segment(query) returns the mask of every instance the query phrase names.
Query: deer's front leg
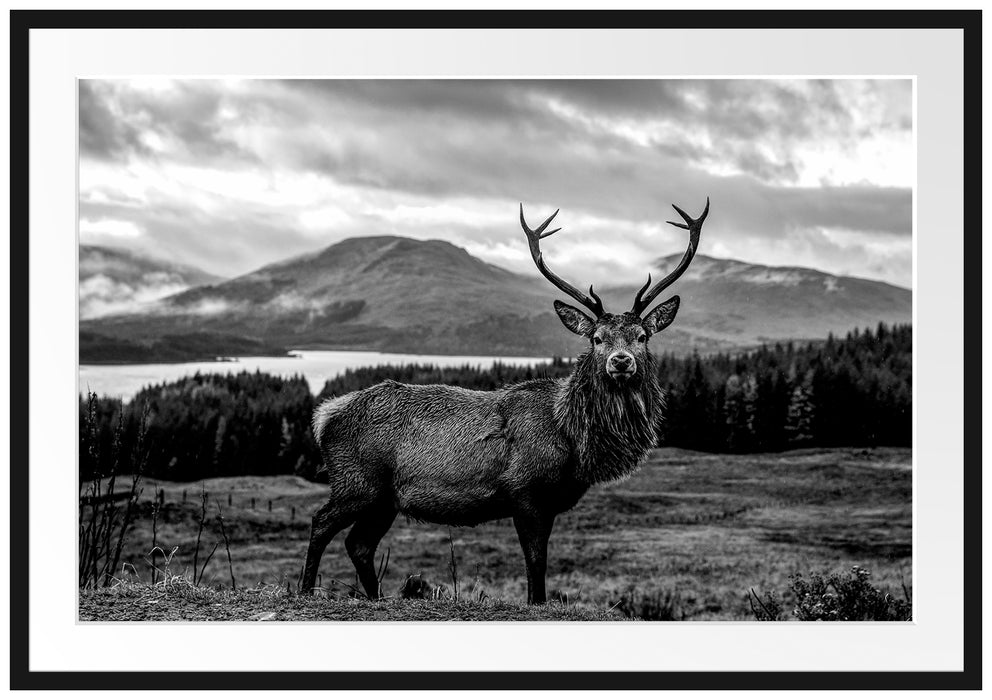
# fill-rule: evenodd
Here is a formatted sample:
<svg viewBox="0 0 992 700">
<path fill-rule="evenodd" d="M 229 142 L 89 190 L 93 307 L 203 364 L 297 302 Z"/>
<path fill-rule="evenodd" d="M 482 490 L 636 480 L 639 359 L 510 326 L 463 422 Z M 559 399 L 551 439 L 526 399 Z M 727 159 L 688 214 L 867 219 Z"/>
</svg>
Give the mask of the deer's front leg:
<svg viewBox="0 0 992 700">
<path fill-rule="evenodd" d="M 528 591 L 528 604 L 542 604 L 546 602 L 545 582 L 547 563 L 547 547 L 555 516 L 544 516 L 538 513 L 525 513 L 514 516 L 514 523 L 524 555 L 527 569 Z"/>
</svg>

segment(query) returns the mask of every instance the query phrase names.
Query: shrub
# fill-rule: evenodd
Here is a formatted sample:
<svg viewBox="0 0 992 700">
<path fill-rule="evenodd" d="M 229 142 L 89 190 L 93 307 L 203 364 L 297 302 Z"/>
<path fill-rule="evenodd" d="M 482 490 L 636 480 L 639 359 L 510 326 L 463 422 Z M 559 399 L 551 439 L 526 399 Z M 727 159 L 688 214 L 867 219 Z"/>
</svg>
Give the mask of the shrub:
<svg viewBox="0 0 992 700">
<path fill-rule="evenodd" d="M 658 590 L 646 593 L 631 589 L 623 594 L 614 606 L 615 610 L 630 619 L 652 621 L 677 621 L 685 619 L 685 614 L 682 608 L 681 600 L 677 594 L 670 591 L 662 591 Z"/>
<path fill-rule="evenodd" d="M 855 565 L 846 576 L 836 574 L 822 575 L 811 573 L 808 580 L 798 573 L 791 577 L 791 587 L 797 601 L 793 614 L 801 621 L 907 621 L 911 619 L 911 603 L 908 599 L 899 599 L 872 586 L 870 582 L 870 572 Z"/>
<path fill-rule="evenodd" d="M 904 587 L 904 598 L 899 598 L 875 588 L 870 582 L 871 572 L 855 565 L 846 575 L 832 573 L 824 575 L 812 571 L 807 578 L 798 573 L 790 577 L 790 589 L 796 604 L 791 614 L 800 621 L 911 621 L 912 604 L 909 590 Z M 785 619 L 779 597 L 774 593 L 761 597 L 751 589 L 748 594 L 749 603 L 756 619 L 760 621 L 776 621 Z"/>
<path fill-rule="evenodd" d="M 412 575 L 408 575 L 398 592 L 399 599 L 438 600 L 453 597 L 448 594 L 447 588 L 443 585 L 434 585 L 425 580 L 421 574 L 416 574 Z"/>
<path fill-rule="evenodd" d="M 777 595 L 773 593 L 767 595 L 764 599 L 755 592 L 753 588 L 748 591 L 748 600 L 753 614 L 758 621 L 779 621 L 784 620 L 782 605 Z"/>
</svg>

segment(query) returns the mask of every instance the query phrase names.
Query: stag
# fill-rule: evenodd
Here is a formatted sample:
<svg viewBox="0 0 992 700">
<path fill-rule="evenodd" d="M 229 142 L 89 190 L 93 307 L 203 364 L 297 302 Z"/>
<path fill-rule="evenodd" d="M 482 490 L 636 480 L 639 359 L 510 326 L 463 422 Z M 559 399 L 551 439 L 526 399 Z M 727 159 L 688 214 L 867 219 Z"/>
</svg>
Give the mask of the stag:
<svg viewBox="0 0 992 700">
<path fill-rule="evenodd" d="M 677 268 L 653 286 L 649 280 L 637 293 L 631 310 L 616 314 L 607 312 L 591 286 L 587 295 L 551 271 L 544 260 L 539 242 L 561 229 L 547 230 L 557 211 L 535 230 L 527 225 L 521 204 L 520 219 L 535 265 L 548 281 L 590 311 L 591 315 L 556 299 L 554 309 L 566 328 L 590 342 L 567 378 L 528 381 L 493 391 L 473 391 L 445 385 L 408 385 L 390 381 L 322 402 L 313 413 L 313 434 L 320 449 L 331 498 L 314 515 L 300 591 L 313 592 L 322 554 L 335 534 L 352 525 L 344 543 L 367 595 L 376 599 L 381 593 L 374 563 L 376 548 L 399 513 L 416 520 L 455 526 L 474 526 L 493 519 L 512 518 L 526 562 L 528 604 L 546 602 L 545 580 L 548 542 L 556 516 L 573 507 L 592 485 L 630 476 L 654 444 L 664 401 L 647 340 L 673 323 L 681 300 L 676 294 L 648 312 L 653 300 L 683 274 L 695 254 L 709 206 L 708 198 L 703 213 L 695 219 L 673 204 L 684 223 L 667 222 L 689 231 L 689 244 Z"/>
</svg>

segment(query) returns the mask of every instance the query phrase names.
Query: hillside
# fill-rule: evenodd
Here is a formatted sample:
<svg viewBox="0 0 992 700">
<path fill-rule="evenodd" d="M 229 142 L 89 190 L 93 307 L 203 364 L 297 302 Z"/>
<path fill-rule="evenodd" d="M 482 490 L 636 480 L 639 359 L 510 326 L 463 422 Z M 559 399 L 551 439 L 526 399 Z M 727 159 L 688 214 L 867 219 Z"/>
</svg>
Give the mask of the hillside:
<svg viewBox="0 0 992 700">
<path fill-rule="evenodd" d="M 139 313 L 119 314 L 85 322 L 80 328 L 102 335 L 149 341 L 168 335 L 181 335 L 209 328 L 211 332 L 252 338 L 280 346 L 316 349 L 355 349 L 434 354 L 527 355 L 575 355 L 585 344 L 563 328 L 552 311 L 552 301 L 563 296 L 537 275 L 520 275 L 483 262 L 450 243 L 385 236 L 349 239 L 312 254 L 292 258 L 222 283 L 201 285 L 168 297 Z M 684 297 L 679 319 L 656 343 L 656 349 L 680 353 L 749 347 L 771 340 L 824 338 L 830 332 L 843 333 L 853 328 L 911 321 L 912 292 L 885 283 L 831 275 L 808 269 L 766 267 L 698 255 L 688 273 L 671 289 Z M 607 309 L 629 309 L 637 284 L 605 290 Z M 676 256 L 655 261 L 655 276 L 674 267 Z"/>
<path fill-rule="evenodd" d="M 148 257 L 126 249 L 82 244 L 79 248 L 79 296 L 80 318 L 86 319 L 118 313 L 131 312 L 152 302 L 194 286 L 219 282 L 221 278 L 192 266 L 182 265 Z"/>
<path fill-rule="evenodd" d="M 833 275 L 813 269 L 794 267 L 771 267 L 700 255 L 696 256 L 688 270 L 665 294 L 680 294 L 682 302 L 676 324 L 687 333 L 736 346 L 744 346 L 785 339 L 822 339 L 830 333 L 841 334 L 853 328 L 875 327 L 880 321 L 890 325 L 912 322 L 912 291 L 879 281 Z M 654 270 L 673 270 L 681 257 L 680 253 L 655 261 Z M 637 285 L 608 290 L 608 298 L 629 299 L 636 293 Z"/>
<path fill-rule="evenodd" d="M 106 336 L 82 330 L 79 334 L 80 353 L 81 361 L 87 364 L 122 364 L 179 363 L 222 360 L 233 357 L 265 357 L 285 356 L 290 353 L 287 348 L 253 338 L 212 333 L 194 332 L 176 335 L 170 334 L 156 338 L 136 341 L 125 337 Z"/>
<path fill-rule="evenodd" d="M 418 241 L 395 237 L 348 239 L 316 253 L 286 260 L 219 284 L 202 286 L 174 295 L 146 313 L 113 316 L 85 326 L 102 335 L 150 338 L 191 332 L 208 324 L 213 332 L 257 337 L 299 348 L 360 349 L 437 354 L 525 354 L 540 349 L 540 354 L 575 354 L 578 345 L 552 314 L 553 291 L 543 280 L 514 274 L 476 259 L 462 249 L 442 241 Z"/>
</svg>

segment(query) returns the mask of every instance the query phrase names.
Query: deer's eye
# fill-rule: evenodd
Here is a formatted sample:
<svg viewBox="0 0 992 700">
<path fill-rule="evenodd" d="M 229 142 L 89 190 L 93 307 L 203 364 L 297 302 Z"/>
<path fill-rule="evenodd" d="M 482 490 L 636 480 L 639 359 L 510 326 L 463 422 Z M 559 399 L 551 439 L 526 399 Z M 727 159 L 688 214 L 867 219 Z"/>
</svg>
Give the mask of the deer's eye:
<svg viewBox="0 0 992 700">
<path fill-rule="evenodd" d="M 602 337 L 594 336 L 593 339 L 593 343 L 596 345 L 600 345 L 603 341 Z"/>
<path fill-rule="evenodd" d="M 640 343 L 645 343 L 647 339 L 647 336 L 642 334 L 637 338 L 637 342 Z"/>
</svg>

